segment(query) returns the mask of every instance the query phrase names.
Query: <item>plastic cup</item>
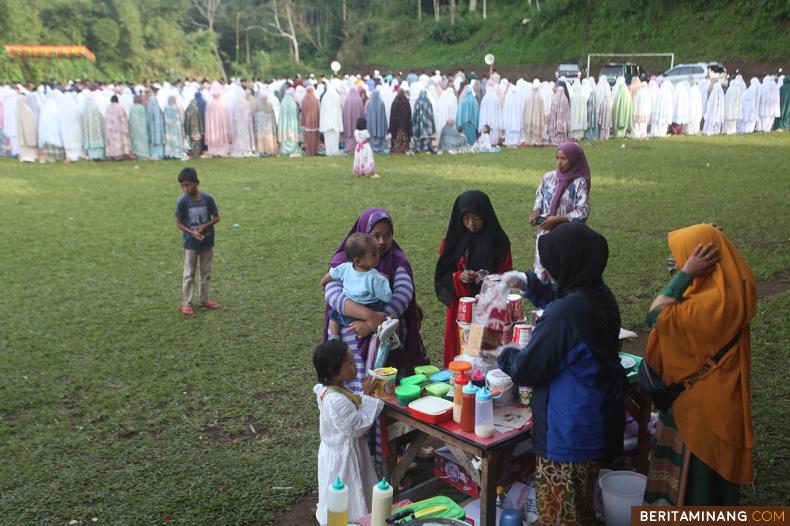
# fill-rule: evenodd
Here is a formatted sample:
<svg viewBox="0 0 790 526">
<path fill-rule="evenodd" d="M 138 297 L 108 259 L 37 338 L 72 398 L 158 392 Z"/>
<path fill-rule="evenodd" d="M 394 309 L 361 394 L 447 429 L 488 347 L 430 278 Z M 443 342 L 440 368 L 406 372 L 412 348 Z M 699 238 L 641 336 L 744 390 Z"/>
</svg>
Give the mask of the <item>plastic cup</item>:
<svg viewBox="0 0 790 526">
<path fill-rule="evenodd" d="M 375 376 L 376 380 L 375 396 L 378 398 L 389 398 L 394 392 L 397 372 L 397 368 L 387 367 L 375 369 L 373 372 Z"/>
</svg>

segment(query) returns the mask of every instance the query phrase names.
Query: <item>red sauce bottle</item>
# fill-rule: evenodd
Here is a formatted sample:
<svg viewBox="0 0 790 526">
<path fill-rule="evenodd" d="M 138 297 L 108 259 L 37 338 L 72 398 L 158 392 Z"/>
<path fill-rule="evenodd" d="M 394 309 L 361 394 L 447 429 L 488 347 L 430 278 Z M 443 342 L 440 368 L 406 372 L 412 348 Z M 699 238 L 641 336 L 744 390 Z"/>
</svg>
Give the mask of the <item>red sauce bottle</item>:
<svg viewBox="0 0 790 526">
<path fill-rule="evenodd" d="M 477 389 L 477 387 L 471 384 L 467 384 L 462 388 L 463 399 L 461 417 L 461 427 L 463 431 L 473 433 L 475 424 L 475 400 Z"/>
</svg>

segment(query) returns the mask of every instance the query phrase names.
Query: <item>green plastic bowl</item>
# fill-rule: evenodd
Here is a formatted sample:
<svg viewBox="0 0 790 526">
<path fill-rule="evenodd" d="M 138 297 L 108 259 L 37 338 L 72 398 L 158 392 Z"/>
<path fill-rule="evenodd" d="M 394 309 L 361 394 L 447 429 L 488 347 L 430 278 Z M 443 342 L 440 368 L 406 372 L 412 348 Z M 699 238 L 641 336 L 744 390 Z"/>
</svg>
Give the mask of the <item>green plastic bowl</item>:
<svg viewBox="0 0 790 526">
<path fill-rule="evenodd" d="M 450 391 L 451 387 L 448 383 L 439 382 L 441 383 L 433 383 L 427 386 L 426 390 L 430 395 L 435 396 L 440 398 L 444 398 L 446 394 Z"/>
<path fill-rule="evenodd" d="M 416 374 L 411 376 L 402 378 L 400 384 L 401 385 L 408 385 L 406 384 L 418 385 L 424 387 L 427 385 L 427 379 L 426 375 L 422 374 Z"/>
<path fill-rule="evenodd" d="M 439 368 L 435 366 L 431 365 L 425 365 L 421 366 L 414 367 L 415 374 L 420 374 L 424 375 L 429 378 L 434 374 L 439 373 Z"/>
<path fill-rule="evenodd" d="M 395 392 L 398 403 L 405 406 L 420 397 L 422 390 L 421 386 L 413 384 L 405 384 L 401 383 L 396 389 Z"/>
</svg>

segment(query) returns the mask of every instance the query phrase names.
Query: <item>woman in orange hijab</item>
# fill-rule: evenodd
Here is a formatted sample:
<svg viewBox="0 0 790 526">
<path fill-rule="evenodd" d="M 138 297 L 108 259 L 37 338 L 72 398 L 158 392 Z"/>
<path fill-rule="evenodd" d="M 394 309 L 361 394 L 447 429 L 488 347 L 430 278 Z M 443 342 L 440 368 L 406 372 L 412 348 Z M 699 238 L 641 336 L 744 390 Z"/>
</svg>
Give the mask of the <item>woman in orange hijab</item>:
<svg viewBox="0 0 790 526">
<path fill-rule="evenodd" d="M 649 338 L 646 356 L 647 362 L 666 384 L 681 382 L 708 364 L 712 367 L 678 396 L 668 413 L 660 412 L 656 433 L 657 443 L 651 461 L 645 500 L 649 504 L 692 505 L 737 505 L 740 495 L 740 485 L 752 483 L 752 451 L 754 443 L 750 405 L 750 323 L 756 312 L 757 299 L 754 273 L 732 243 L 716 226 L 700 224 L 670 232 L 667 240 L 678 270 L 652 304 L 647 320 L 653 328 Z M 716 364 L 711 360 L 719 351 L 729 348 Z"/>
</svg>

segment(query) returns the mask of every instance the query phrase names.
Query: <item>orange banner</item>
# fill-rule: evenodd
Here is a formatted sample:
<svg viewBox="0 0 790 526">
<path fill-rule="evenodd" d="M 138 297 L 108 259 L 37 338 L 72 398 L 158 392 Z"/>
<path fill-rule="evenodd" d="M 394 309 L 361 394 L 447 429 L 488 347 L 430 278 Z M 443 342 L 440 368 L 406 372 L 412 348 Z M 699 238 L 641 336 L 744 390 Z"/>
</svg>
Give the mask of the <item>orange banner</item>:
<svg viewBox="0 0 790 526">
<path fill-rule="evenodd" d="M 45 46 L 23 45 L 6 45 L 5 48 L 9 55 L 16 58 L 85 58 L 91 61 L 95 61 L 95 55 L 87 47 L 82 45 L 74 46 Z"/>
</svg>

